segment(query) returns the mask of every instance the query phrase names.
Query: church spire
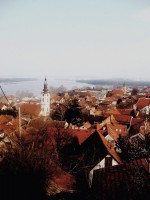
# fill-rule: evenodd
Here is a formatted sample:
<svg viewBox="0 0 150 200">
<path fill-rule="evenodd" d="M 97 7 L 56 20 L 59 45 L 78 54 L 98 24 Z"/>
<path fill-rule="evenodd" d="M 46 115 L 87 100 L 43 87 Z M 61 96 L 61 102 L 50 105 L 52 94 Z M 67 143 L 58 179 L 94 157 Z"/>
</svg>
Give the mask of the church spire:
<svg viewBox="0 0 150 200">
<path fill-rule="evenodd" d="M 45 76 L 44 87 L 43 92 L 44 94 L 48 93 L 48 86 L 46 77 Z"/>
<path fill-rule="evenodd" d="M 124 81 L 122 89 L 124 93 L 125 96 L 127 91 L 126 85 L 126 82 Z"/>
</svg>

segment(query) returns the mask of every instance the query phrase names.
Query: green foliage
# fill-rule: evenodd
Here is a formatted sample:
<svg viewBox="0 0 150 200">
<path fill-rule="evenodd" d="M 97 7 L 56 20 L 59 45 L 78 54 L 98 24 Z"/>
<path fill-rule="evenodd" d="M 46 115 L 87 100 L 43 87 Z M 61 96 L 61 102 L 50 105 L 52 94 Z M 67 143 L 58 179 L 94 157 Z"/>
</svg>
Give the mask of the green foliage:
<svg viewBox="0 0 150 200">
<path fill-rule="evenodd" d="M 126 160 L 131 160 L 135 159 L 140 158 L 148 157 L 150 153 L 149 149 L 149 145 L 148 144 L 149 140 L 146 140 L 142 141 L 137 139 L 133 141 L 131 141 L 130 137 L 124 137 L 120 136 L 117 143 L 122 152 L 121 155 L 122 159 L 128 161 Z"/>
<path fill-rule="evenodd" d="M 0 110 L 0 115 L 12 115 L 10 116 L 16 117 L 17 115 L 16 109 L 14 108 L 12 109 Z"/>
<path fill-rule="evenodd" d="M 64 118 L 65 118 L 68 123 L 77 124 L 79 121 L 80 123 L 81 117 L 81 108 L 80 106 L 77 98 L 74 98 L 74 99 L 70 101 L 67 107 L 67 110 L 66 110 Z"/>
</svg>

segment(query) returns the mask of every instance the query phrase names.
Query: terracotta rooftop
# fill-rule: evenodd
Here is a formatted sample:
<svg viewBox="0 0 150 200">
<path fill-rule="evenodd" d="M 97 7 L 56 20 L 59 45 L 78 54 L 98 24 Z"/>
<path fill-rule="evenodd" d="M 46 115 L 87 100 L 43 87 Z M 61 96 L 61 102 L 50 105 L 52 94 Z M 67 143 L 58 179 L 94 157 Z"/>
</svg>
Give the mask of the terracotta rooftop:
<svg viewBox="0 0 150 200">
<path fill-rule="evenodd" d="M 126 125 L 122 125 L 114 124 L 116 125 L 108 124 L 107 125 L 107 130 L 109 135 L 116 141 L 118 140 L 119 135 L 123 136 L 127 136 L 127 126 Z"/>
<path fill-rule="evenodd" d="M 112 109 L 110 110 L 109 110 L 104 114 L 108 116 L 111 115 L 116 114 L 120 114 L 119 110 L 117 109 Z"/>
<path fill-rule="evenodd" d="M 4 105 L 4 104 L 0 102 L 0 109 L 2 109 Z"/>
<path fill-rule="evenodd" d="M 5 124 L 9 122 L 12 118 L 11 116 L 4 115 L 0 115 L 0 124 Z"/>
<path fill-rule="evenodd" d="M 130 115 L 132 111 L 132 109 L 118 109 L 119 113 L 123 115 Z"/>
<path fill-rule="evenodd" d="M 89 136 L 90 138 L 90 135 L 96 130 L 90 129 L 86 130 L 78 129 L 72 129 L 68 128 L 68 129 L 61 128 L 59 129 L 60 133 L 64 134 L 68 133 L 72 135 L 73 137 L 77 137 L 79 144 L 82 144 Z M 50 134 L 54 134 L 54 135 L 58 133 L 58 129 L 54 127 L 50 127 L 52 128 L 48 128 L 48 133 Z"/>
<path fill-rule="evenodd" d="M 26 103 L 28 104 L 22 104 L 20 108 L 20 110 L 22 114 L 31 115 L 38 116 L 41 110 L 40 108 L 40 104 L 30 104 Z"/>
<path fill-rule="evenodd" d="M 121 159 L 117 153 L 114 149 L 114 148 L 111 147 L 108 142 L 105 138 L 101 133 L 101 132 L 98 131 L 98 132 L 103 143 L 107 149 L 108 153 L 120 164 L 122 164 L 122 160 Z"/>
<path fill-rule="evenodd" d="M 115 114 L 113 115 L 116 121 L 126 123 L 130 123 L 131 119 L 131 116 L 118 114 Z"/>
<path fill-rule="evenodd" d="M 139 98 L 137 103 L 136 104 L 137 109 L 141 109 L 149 105 L 150 105 L 150 98 Z"/>
<path fill-rule="evenodd" d="M 149 198 L 150 184 L 150 176 L 148 173 L 148 164 L 146 160 L 144 159 L 140 159 L 138 160 L 134 160 L 128 163 L 114 166 L 112 167 L 101 169 L 95 170 L 94 172 L 92 188 L 93 193 L 95 198 L 93 199 L 110 200 L 141 200 L 148 200 Z"/>
<path fill-rule="evenodd" d="M 116 90 L 118 89 L 114 90 L 112 90 L 112 95 L 117 96 L 123 96 L 124 94 L 123 90 L 118 90 L 120 89 Z"/>
</svg>

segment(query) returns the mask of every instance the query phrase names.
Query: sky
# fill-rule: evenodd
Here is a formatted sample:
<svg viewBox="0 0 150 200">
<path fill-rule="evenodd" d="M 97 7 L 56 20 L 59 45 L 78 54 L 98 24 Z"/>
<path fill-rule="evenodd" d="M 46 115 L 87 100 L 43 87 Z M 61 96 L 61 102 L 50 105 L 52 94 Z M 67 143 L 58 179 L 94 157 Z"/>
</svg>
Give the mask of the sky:
<svg viewBox="0 0 150 200">
<path fill-rule="evenodd" d="M 74 79 L 89 78 L 98 79 L 121 78 L 126 79 L 149 80 L 150 76 L 150 0 L 0 0 L 0 78 L 11 78 L 24 77 L 35 78 L 50 77 Z"/>
</svg>

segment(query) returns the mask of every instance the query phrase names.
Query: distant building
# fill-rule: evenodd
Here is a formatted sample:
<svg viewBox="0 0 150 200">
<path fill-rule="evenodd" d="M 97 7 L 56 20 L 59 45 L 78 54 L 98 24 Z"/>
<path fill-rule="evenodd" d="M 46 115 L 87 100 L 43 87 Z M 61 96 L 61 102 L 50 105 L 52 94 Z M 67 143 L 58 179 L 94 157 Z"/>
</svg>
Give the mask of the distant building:
<svg viewBox="0 0 150 200">
<path fill-rule="evenodd" d="M 50 114 L 50 94 L 48 90 L 48 87 L 47 80 L 45 77 L 43 92 L 42 90 L 41 103 L 41 110 L 40 115 L 43 116 L 49 116 Z"/>
<path fill-rule="evenodd" d="M 124 94 L 125 96 L 127 92 L 126 84 L 124 81 L 123 85 L 122 90 Z"/>
</svg>

